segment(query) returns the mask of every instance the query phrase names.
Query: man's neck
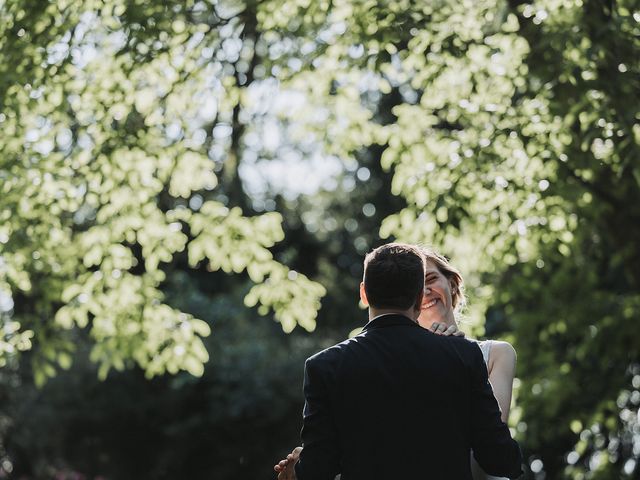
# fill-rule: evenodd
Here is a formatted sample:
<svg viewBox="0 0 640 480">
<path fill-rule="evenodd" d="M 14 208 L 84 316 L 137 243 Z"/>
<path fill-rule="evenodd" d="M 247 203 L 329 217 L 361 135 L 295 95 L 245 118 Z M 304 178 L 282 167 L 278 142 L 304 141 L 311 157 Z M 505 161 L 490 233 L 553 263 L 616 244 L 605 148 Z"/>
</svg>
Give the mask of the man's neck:
<svg viewBox="0 0 640 480">
<path fill-rule="evenodd" d="M 405 310 L 399 309 L 380 309 L 369 307 L 369 321 L 376 317 L 383 315 L 391 314 L 400 315 L 407 317 L 417 323 L 417 318 L 419 314 L 419 311 L 416 311 L 413 307 Z"/>
</svg>

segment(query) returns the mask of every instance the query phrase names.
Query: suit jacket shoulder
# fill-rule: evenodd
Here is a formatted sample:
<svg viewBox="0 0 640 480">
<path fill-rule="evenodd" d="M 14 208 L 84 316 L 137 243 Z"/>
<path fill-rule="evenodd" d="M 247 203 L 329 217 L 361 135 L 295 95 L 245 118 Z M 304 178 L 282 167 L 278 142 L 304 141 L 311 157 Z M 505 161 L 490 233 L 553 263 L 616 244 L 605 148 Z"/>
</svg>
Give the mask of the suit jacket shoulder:
<svg viewBox="0 0 640 480">
<path fill-rule="evenodd" d="M 333 364 L 339 360 L 346 350 L 351 342 L 356 341 L 352 338 L 339 343 L 322 350 L 307 358 L 305 364 L 320 365 L 324 364 L 328 365 Z"/>
</svg>

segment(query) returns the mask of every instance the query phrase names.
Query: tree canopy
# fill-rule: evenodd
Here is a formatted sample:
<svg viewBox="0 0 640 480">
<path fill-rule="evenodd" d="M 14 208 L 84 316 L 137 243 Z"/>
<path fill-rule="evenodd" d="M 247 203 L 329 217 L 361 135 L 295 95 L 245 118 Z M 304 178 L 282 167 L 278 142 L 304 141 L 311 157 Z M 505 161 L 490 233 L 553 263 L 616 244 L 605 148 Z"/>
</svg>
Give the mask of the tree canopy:
<svg viewBox="0 0 640 480">
<path fill-rule="evenodd" d="M 227 38 L 220 32 L 223 20 L 210 20 L 207 13 L 191 3 L 159 4 L 107 2 L 12 2 L 4 7 L 2 106 L 2 211 L 0 289 L 13 303 L 0 357 L 38 345 L 35 369 L 37 383 L 54 374 L 54 364 L 68 368 L 74 347 L 74 327 L 87 328 L 95 344 L 90 357 L 101 365 L 100 376 L 104 379 L 109 369 L 136 363 L 150 375 L 184 370 L 200 376 L 208 356 L 200 339 L 210 333 L 209 325 L 164 303 L 161 287 L 167 276 L 163 267 L 185 251 L 192 268 L 204 262 L 208 269 L 234 273 L 246 272 L 256 285 L 248 294 L 246 304 L 266 310 L 272 307 L 287 332 L 299 323 L 311 331 L 324 288 L 274 260 L 269 248 L 282 239 L 281 216 L 275 212 L 246 216 L 239 205 L 228 205 L 228 197 L 215 191 L 219 176 L 224 176 L 222 158 L 214 158 L 227 139 L 221 132 L 228 127 L 218 118 L 232 117 L 240 99 L 224 90 L 231 77 L 219 74 L 233 61 L 219 55 L 220 61 L 211 61 L 211 56 Z M 224 167 L 235 175 L 233 164 Z"/>
</svg>

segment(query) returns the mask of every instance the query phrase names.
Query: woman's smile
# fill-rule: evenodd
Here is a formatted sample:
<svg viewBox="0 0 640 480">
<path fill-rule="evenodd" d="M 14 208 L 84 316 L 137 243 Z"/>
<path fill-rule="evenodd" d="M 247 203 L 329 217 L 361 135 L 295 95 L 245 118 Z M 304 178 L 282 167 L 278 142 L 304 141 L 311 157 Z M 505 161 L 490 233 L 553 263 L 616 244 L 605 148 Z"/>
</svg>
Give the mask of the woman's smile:
<svg viewBox="0 0 640 480">
<path fill-rule="evenodd" d="M 428 309 L 434 306 L 435 306 L 438 301 L 438 299 L 436 298 L 432 298 L 428 303 L 424 304 L 423 308 L 426 309 Z"/>
</svg>

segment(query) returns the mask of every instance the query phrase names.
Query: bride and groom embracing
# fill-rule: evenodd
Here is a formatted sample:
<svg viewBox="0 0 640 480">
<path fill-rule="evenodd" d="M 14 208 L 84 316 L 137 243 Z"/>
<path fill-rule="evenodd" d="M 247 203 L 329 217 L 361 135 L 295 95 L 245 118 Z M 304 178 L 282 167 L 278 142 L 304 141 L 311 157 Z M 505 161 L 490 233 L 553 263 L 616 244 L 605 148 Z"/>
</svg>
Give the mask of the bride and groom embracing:
<svg viewBox="0 0 640 480">
<path fill-rule="evenodd" d="M 365 257 L 361 299 L 369 308 L 369 321 L 360 334 L 310 357 L 305 364 L 303 425 L 301 434 L 304 448 L 298 448 L 275 467 L 279 479 L 332 480 L 340 473 L 342 480 L 388 480 L 401 479 L 472 480 L 472 456 L 486 474 L 515 478 L 522 474 L 520 449 L 511 436 L 493 391 L 488 378 L 486 345 L 455 335 L 455 322 L 446 322 L 460 296 L 461 277 L 442 257 L 434 253 L 426 256 L 424 251 L 408 244 L 390 243 L 374 250 Z M 439 312 L 444 321 L 423 329 L 425 311 Z"/>
</svg>

